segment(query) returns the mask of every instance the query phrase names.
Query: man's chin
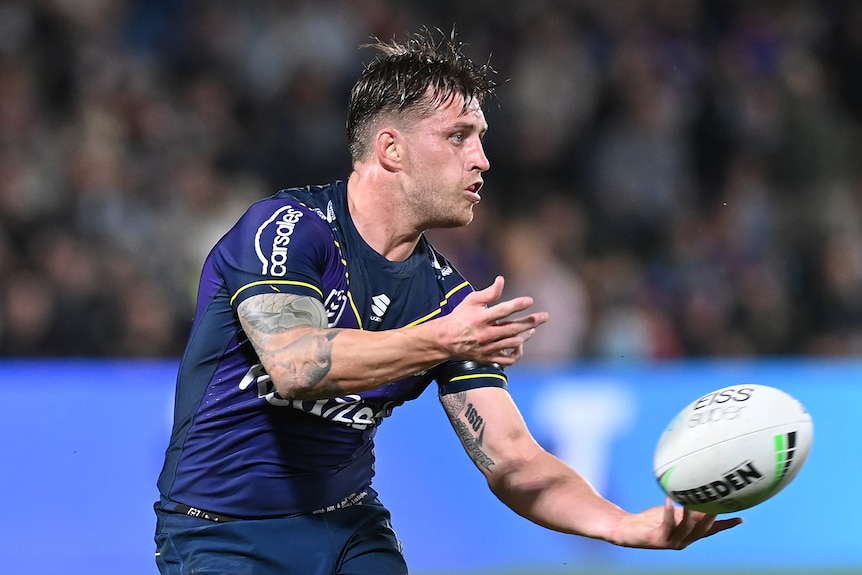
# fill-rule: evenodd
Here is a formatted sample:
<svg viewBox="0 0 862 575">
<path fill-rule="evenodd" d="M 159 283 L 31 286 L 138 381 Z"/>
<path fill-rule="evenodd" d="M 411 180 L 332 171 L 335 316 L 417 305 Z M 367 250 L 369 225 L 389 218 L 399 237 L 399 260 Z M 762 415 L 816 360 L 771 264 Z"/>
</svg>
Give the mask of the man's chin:
<svg viewBox="0 0 862 575">
<path fill-rule="evenodd" d="M 454 219 L 445 221 L 433 227 L 440 228 L 456 228 L 465 226 L 472 222 L 473 218 L 472 210 L 468 215 L 459 219 Z"/>
</svg>

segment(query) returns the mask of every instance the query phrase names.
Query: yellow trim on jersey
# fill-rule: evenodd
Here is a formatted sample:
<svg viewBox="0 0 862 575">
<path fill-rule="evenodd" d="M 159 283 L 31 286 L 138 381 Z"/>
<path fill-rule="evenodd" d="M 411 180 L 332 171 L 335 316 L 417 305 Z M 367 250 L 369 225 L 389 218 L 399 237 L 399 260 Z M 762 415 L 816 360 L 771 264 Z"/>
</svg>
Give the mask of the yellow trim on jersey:
<svg viewBox="0 0 862 575">
<path fill-rule="evenodd" d="M 442 309 L 438 309 L 425 316 L 416 320 L 405 325 L 405 327 L 411 327 L 425 322 L 433 317 L 442 313 Z M 445 299 L 443 303 L 445 304 Z"/>
<path fill-rule="evenodd" d="M 352 310 L 357 321 L 358 329 L 363 330 L 362 319 L 355 304 L 352 293 L 350 289 L 350 277 L 347 260 L 345 259 L 342 251 L 340 242 L 333 236 L 333 242 L 339 252 L 341 264 L 344 266 L 345 278 L 347 282 L 347 287 L 346 294 Z"/>
<path fill-rule="evenodd" d="M 444 300 L 440 305 L 443 306 L 453 294 L 460 290 L 464 287 L 470 284 L 469 283 L 468 281 L 464 281 L 464 282 L 460 284 L 451 290 L 447 293 Z"/>
<path fill-rule="evenodd" d="M 472 374 L 457 376 L 450 379 L 449 383 L 462 380 L 472 379 L 491 378 L 497 378 L 507 382 L 507 378 L 503 375 L 490 373 L 483 373 L 479 374 Z"/>
<path fill-rule="evenodd" d="M 348 286 L 347 295 L 352 309 L 359 325 L 359 329 L 362 330 L 364 329 L 362 325 L 362 320 L 354 301 L 351 291 Z"/>
<path fill-rule="evenodd" d="M 454 288 L 447 293 L 444 300 L 440 302 L 440 308 L 416 320 L 405 325 L 405 327 L 411 327 L 422 323 L 442 313 L 442 307 L 447 303 L 449 298 L 455 293 L 459 291 L 466 286 L 469 285 L 469 281 L 465 281 Z"/>
<path fill-rule="evenodd" d="M 333 241 L 335 245 L 338 250 L 340 256 L 340 260 L 342 264 L 346 267 L 348 263 L 343 254 L 343 251 L 341 250 L 341 246 L 339 242 L 333 238 Z"/>
<path fill-rule="evenodd" d="M 269 280 L 267 281 L 258 281 L 247 284 L 238 289 L 231 298 L 229 303 L 232 305 L 240 293 L 245 290 L 260 285 L 295 285 L 309 288 L 319 294 L 322 299 L 324 295 L 320 289 L 313 285 L 305 282 L 286 280 Z"/>
</svg>

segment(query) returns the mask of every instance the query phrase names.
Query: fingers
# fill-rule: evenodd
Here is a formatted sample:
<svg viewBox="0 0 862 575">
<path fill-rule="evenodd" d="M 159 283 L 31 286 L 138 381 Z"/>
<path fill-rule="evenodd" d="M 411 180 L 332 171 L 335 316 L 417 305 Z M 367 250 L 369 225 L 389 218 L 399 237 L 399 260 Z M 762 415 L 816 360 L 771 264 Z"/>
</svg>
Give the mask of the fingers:
<svg viewBox="0 0 862 575">
<path fill-rule="evenodd" d="M 684 548 L 709 534 L 715 522 L 716 515 L 712 514 L 704 514 L 700 517 L 695 519 L 693 526 L 686 536 L 680 541 L 680 549 Z M 696 517 L 692 512 L 692 517 Z"/>
<path fill-rule="evenodd" d="M 484 289 L 472 292 L 464 301 L 470 300 L 472 304 L 486 307 L 486 318 L 489 323 L 501 325 L 509 323 L 514 325 L 519 322 L 524 325 L 521 329 L 513 331 L 513 334 L 527 329 L 536 327 L 547 321 L 549 315 L 545 312 L 535 313 L 518 320 L 507 320 L 510 316 L 528 309 L 534 304 L 533 298 L 526 296 L 518 297 L 491 305 L 499 300 L 503 293 L 504 281 L 503 276 L 497 276 L 492 284 Z"/>
<path fill-rule="evenodd" d="M 487 310 L 488 319 L 492 322 L 501 323 L 507 318 L 515 314 L 526 310 L 534 304 L 533 298 L 526 296 L 522 296 L 504 301 L 492 306 L 489 306 Z"/>
<path fill-rule="evenodd" d="M 504 278 L 501 276 L 497 276 L 492 284 L 484 289 L 473 292 L 469 297 L 470 297 L 485 305 L 489 305 L 498 300 L 502 295 L 504 284 Z"/>
<path fill-rule="evenodd" d="M 696 527 L 698 518 L 703 515 L 683 507 L 682 512 L 682 516 L 679 522 L 674 525 L 668 538 L 668 546 L 672 549 L 682 549 L 690 543 L 690 538 Z"/>
<path fill-rule="evenodd" d="M 676 512 L 674 504 L 670 497 L 665 498 L 663 518 L 661 527 L 663 539 L 667 541 L 671 539 L 672 532 L 676 524 Z"/>
<path fill-rule="evenodd" d="M 718 520 L 716 514 L 709 514 L 681 507 L 668 497 L 662 506 L 656 506 L 633 516 L 633 520 L 617 530 L 618 545 L 650 549 L 665 549 L 682 550 L 697 541 L 743 523 L 741 518 L 735 518 Z"/>
<path fill-rule="evenodd" d="M 520 359 L 523 354 L 523 349 L 522 345 L 517 347 L 505 347 L 496 352 L 489 358 L 489 362 L 495 363 L 504 367 L 513 365 Z"/>
<path fill-rule="evenodd" d="M 549 314 L 546 312 L 537 312 L 516 319 L 498 320 L 493 321 L 492 326 L 494 335 L 489 348 L 495 351 L 502 349 L 513 348 L 520 348 L 525 343 L 531 339 L 536 332 L 536 328 L 548 321 Z"/>
<path fill-rule="evenodd" d="M 468 298 L 472 298 L 475 302 L 488 308 L 488 321 L 493 322 L 502 323 L 502 321 L 516 313 L 526 310 L 534 304 L 533 299 L 527 296 L 523 296 L 515 298 L 492 305 L 499 300 L 503 293 L 504 279 L 502 276 L 497 276 L 492 284 L 484 289 L 473 292 Z"/>
<path fill-rule="evenodd" d="M 488 346 L 489 353 L 491 354 L 488 361 L 505 366 L 513 365 L 523 356 L 524 350 L 523 343 L 531 337 L 532 333 L 527 332 L 523 338 L 519 337 L 512 338 L 496 341 Z"/>
<path fill-rule="evenodd" d="M 702 537 L 709 537 L 715 534 L 743 523 L 743 518 L 739 517 L 734 517 L 715 521 L 707 533 Z"/>
<path fill-rule="evenodd" d="M 708 514 L 683 508 L 681 512 L 681 516 L 678 523 L 676 519 L 677 510 L 672 501 L 669 497 L 665 502 L 664 519 L 662 526 L 668 549 L 683 549 L 697 541 L 738 525 L 743 522 L 741 517 L 718 520 L 716 514 Z"/>
<path fill-rule="evenodd" d="M 688 532 L 682 539 L 676 543 L 675 549 L 683 549 L 695 542 L 701 539 L 709 537 L 727 529 L 737 526 L 743 522 L 742 518 L 738 517 L 729 519 L 717 520 L 716 514 L 700 514 L 703 515 L 695 519 L 693 527 Z M 693 512 L 691 516 L 695 517 Z"/>
<path fill-rule="evenodd" d="M 544 311 L 531 313 L 518 317 L 513 317 L 534 305 L 531 297 L 520 297 L 498 302 L 503 293 L 504 280 L 502 276 L 497 276 L 493 283 L 485 289 L 472 292 L 459 304 L 454 312 L 448 316 L 446 321 L 453 326 L 454 343 L 452 347 L 454 356 L 473 359 L 483 362 L 492 362 L 505 366 L 514 365 L 522 356 L 524 343 L 533 337 L 537 327 L 548 321 L 550 315 Z"/>
<path fill-rule="evenodd" d="M 537 312 L 532 314 L 512 320 L 500 321 L 495 322 L 491 325 L 495 328 L 498 342 L 506 338 L 518 338 L 521 343 L 528 341 L 535 333 L 536 328 L 545 323 L 549 315 L 545 312 Z"/>
</svg>

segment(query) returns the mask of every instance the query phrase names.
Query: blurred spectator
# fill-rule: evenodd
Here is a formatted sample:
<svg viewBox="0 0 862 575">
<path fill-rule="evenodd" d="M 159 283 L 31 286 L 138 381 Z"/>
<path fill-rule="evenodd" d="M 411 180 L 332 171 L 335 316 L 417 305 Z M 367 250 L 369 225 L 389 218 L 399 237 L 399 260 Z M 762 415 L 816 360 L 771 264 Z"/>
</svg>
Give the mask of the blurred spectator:
<svg viewBox="0 0 862 575">
<path fill-rule="evenodd" d="M 48 283 L 38 276 L 28 272 L 21 272 L 9 278 L 4 284 L 5 289 L 2 294 L 2 312 L 3 322 L 0 326 L 0 341 L 3 349 L 7 355 L 42 356 L 63 355 L 65 351 L 54 330 L 54 319 L 58 314 L 58 307 L 56 298 Z"/>
<path fill-rule="evenodd" d="M 533 296 L 535 308 L 550 312 L 550 319 L 544 329 L 539 329 L 527 345 L 529 350 L 524 360 L 551 363 L 562 363 L 582 354 L 588 319 L 588 304 L 586 291 L 579 277 L 554 252 L 548 236 L 542 232 L 544 225 L 536 219 L 521 218 L 509 221 L 498 233 L 502 267 L 501 271 L 506 279 L 503 299 L 525 295 Z"/>
<path fill-rule="evenodd" d="M 691 161 L 687 154 L 689 147 L 687 131 L 687 104 L 677 87 L 669 81 L 665 63 L 660 60 L 656 39 L 645 33 L 624 39 L 617 48 L 612 63 L 611 80 L 615 107 L 598 129 L 591 162 L 592 188 L 590 197 L 602 243 L 612 247 L 639 251 L 647 255 L 651 249 L 663 249 L 666 232 L 678 212 L 692 203 Z"/>
<path fill-rule="evenodd" d="M 502 121 L 511 123 L 511 128 L 504 128 L 518 144 L 509 151 L 523 181 L 536 173 L 551 174 L 560 179 L 570 170 L 566 165 L 572 156 L 571 149 L 594 113 L 598 102 L 598 79 L 586 39 L 575 19 L 564 17 L 547 2 L 523 3 L 519 9 L 524 12 L 517 49 L 512 56 L 509 73 L 514 81 L 504 92 L 507 98 L 506 110 L 510 117 Z"/>
</svg>

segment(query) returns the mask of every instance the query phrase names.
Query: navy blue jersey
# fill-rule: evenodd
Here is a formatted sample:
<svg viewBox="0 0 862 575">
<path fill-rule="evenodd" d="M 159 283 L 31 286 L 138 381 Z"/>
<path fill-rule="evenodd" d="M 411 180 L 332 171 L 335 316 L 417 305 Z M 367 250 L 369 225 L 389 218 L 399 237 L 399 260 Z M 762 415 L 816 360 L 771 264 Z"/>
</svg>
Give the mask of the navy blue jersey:
<svg viewBox="0 0 862 575">
<path fill-rule="evenodd" d="M 194 323 L 178 375 L 172 436 L 158 484 L 162 499 L 156 506 L 171 512 L 177 503 L 236 517 L 274 517 L 313 512 L 370 492 L 374 468 L 373 441 L 377 426 L 397 406 L 420 395 L 432 381 L 437 381 L 440 394 L 483 386 L 506 386 L 506 377 L 500 368 L 453 360 L 370 391 L 317 401 L 288 400 L 279 396 L 240 325 L 236 310 L 241 301 L 253 295 L 277 292 L 315 297 L 325 305 L 330 327 L 378 330 L 414 325 L 448 313 L 473 290 L 467 281 L 423 237 L 412 256 L 402 262 L 390 262 L 367 245 L 354 227 L 347 208 L 345 183 L 285 190 L 252 205 L 209 254 L 202 271 Z"/>
</svg>

